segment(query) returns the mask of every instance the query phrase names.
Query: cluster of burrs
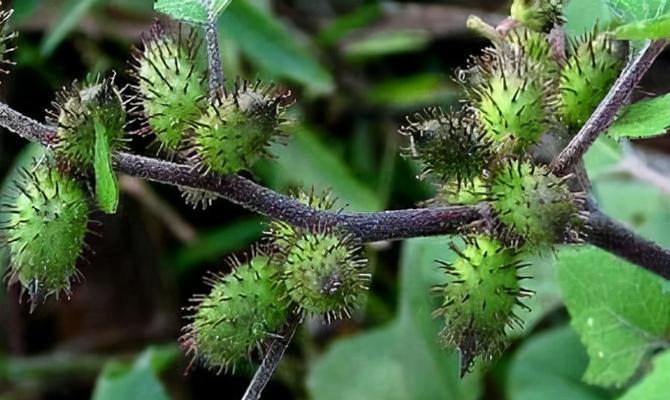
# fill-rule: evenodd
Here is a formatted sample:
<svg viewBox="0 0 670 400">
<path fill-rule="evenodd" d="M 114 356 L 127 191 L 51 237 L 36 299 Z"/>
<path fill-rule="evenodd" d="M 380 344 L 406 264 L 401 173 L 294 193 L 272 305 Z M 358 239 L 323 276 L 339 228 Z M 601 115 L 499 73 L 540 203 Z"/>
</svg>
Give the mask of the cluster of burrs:
<svg viewBox="0 0 670 400">
<path fill-rule="evenodd" d="M 339 318 L 350 317 L 352 312 L 362 305 L 364 295 L 368 289 L 370 278 L 366 260 L 356 237 L 332 227 L 315 226 L 305 230 L 277 221 L 270 223 L 266 240 L 253 250 L 247 261 L 241 262 L 236 258 L 232 258 L 230 263 L 231 273 L 213 275 L 206 280 L 212 288 L 208 295 L 194 297 L 195 306 L 189 308 L 191 322 L 186 328 L 182 341 L 204 365 L 218 371 L 234 368 L 237 362 L 258 351 L 262 354 L 268 343 L 278 335 L 278 331 L 286 324 L 291 314 L 323 317 L 326 322 Z M 295 199 L 309 206 L 322 211 L 332 211 L 336 202 L 329 194 L 319 195 L 300 193 Z"/>
<path fill-rule="evenodd" d="M 470 60 L 468 67 L 458 72 L 457 81 L 463 86 L 465 95 L 461 109 L 453 111 L 431 108 L 408 117 L 408 123 L 400 131 L 411 139 L 406 155 L 420 161 L 423 168 L 420 178 L 432 180 L 439 194 L 431 203 L 471 205 L 487 203 L 493 220 L 463 232 L 465 248 L 454 247 L 455 261 L 441 264 L 447 276 L 445 284 L 434 289 L 442 301 L 434 315 L 444 317 L 446 325 L 441 336 L 446 346 L 456 346 L 461 351 L 463 372 L 467 371 L 478 357 L 486 363 L 496 358 L 505 348 L 507 331 L 522 322 L 515 312 L 518 307 L 525 308 L 521 300 L 533 294 L 519 285 L 522 277 L 518 271 L 527 266 L 528 255 L 542 253 L 558 244 L 579 239 L 579 232 L 587 217 L 582 190 L 569 186 L 571 176 L 558 177 L 549 170 L 545 155 L 553 147 L 563 145 L 579 130 L 609 91 L 625 63 L 625 46 L 606 35 L 594 31 L 570 43 L 566 51 L 551 39 L 561 34 L 562 1 L 516 0 L 512 7 L 513 24 L 505 31 L 497 30 L 475 17 L 471 18 L 470 25 L 491 40 L 492 45 Z"/>
</svg>

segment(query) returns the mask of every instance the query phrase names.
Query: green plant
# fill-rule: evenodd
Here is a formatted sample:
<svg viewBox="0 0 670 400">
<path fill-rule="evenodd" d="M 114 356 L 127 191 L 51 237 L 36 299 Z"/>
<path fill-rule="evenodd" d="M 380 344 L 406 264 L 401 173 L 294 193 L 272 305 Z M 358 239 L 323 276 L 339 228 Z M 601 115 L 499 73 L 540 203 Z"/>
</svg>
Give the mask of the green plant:
<svg viewBox="0 0 670 400">
<path fill-rule="evenodd" d="M 451 248 L 459 255 L 452 263 L 442 262 L 441 267 L 450 278 L 446 284 L 434 287 L 434 291 L 441 299 L 440 306 L 433 314 L 444 318 L 446 326 L 440 334 L 446 346 L 456 346 L 461 353 L 461 375 L 469 370 L 477 356 L 488 363 L 496 359 L 505 347 L 506 328 L 523 322 L 513 311 L 516 306 L 524 307 L 519 298 L 531 296 L 532 292 L 521 288 L 518 270 L 526 266 L 519 257 L 519 252 L 505 246 L 496 239 L 485 236 L 476 236 L 465 240 L 467 245 L 461 252 L 455 245 Z"/>
<path fill-rule="evenodd" d="M 2 227 L 11 258 L 11 269 L 9 273 L 9 282 L 19 282 L 29 293 L 30 298 L 35 304 L 43 297 L 64 292 L 68 297 L 71 290 L 71 281 L 78 278 L 76 262 L 80 255 L 87 230 L 89 208 L 85 192 L 75 180 L 59 172 L 49 165 L 50 160 L 42 160 L 28 170 L 23 170 L 0 209 L 0 214 L 5 220 Z"/>
<path fill-rule="evenodd" d="M 462 251 L 455 246 L 456 260 L 442 263 L 447 283 L 435 289 L 442 299 L 436 314 L 444 318 L 443 343 L 460 349 L 462 374 L 478 359 L 491 364 L 507 345 L 511 328 L 520 325 L 516 310 L 531 292 L 522 288 L 517 270 L 526 265 L 525 259 L 548 250 L 589 241 L 669 280 L 670 270 L 669 253 L 607 218 L 590 199 L 578 162 L 596 138 L 611 126 L 637 83 L 664 46 L 664 41 L 649 42 L 625 65 L 620 49 L 637 49 L 616 41 L 610 32 L 589 36 L 567 52 L 550 40 L 549 29 L 562 34 L 562 1 L 514 1 L 511 13 L 516 26 L 509 30 L 479 26 L 493 43 L 459 77 L 465 89 L 464 108 L 457 112 L 444 112 L 434 107 L 411 117 L 401 132 L 410 138 L 409 156 L 423 162 L 422 174 L 438 187 L 437 207 L 370 213 L 349 213 L 335 209 L 331 197 L 281 195 L 236 174 L 250 169 L 256 160 L 271 155 L 271 145 L 289 131 L 285 122 L 289 96 L 273 85 L 236 80 L 234 86 L 224 84 L 214 21 L 229 3 L 217 1 L 208 9 L 203 3 L 158 1 L 158 7 L 180 20 L 204 24 L 209 61 L 207 89 L 197 49 L 197 28 L 184 36 L 181 27 L 170 33 L 158 26 L 137 57 L 134 117 L 156 136 L 162 161 L 124 152 L 125 101 L 133 98 L 115 88 L 113 79 L 94 80 L 65 92 L 48 126 L 29 119 L 0 104 L 0 125 L 46 146 L 47 160 L 8 202 L 6 238 L 15 276 L 39 301 L 39 294 L 68 290 L 86 229 L 89 194 L 84 188 L 95 177 L 95 197 L 101 210 L 114 213 L 118 196 L 114 171 L 185 187 L 187 200 L 198 202 L 220 196 L 272 218 L 270 239 L 261 252 L 228 274 L 211 278 L 211 293 L 198 299 L 183 341 L 204 364 L 216 370 L 227 369 L 258 348 L 265 361 L 251 387 L 261 391 L 303 315 L 347 316 L 359 305 L 370 282 L 361 248 L 364 243 L 429 235 L 461 234 L 467 244 Z M 46 247 L 58 243 L 57 257 L 44 257 Z M 555 152 L 546 143 L 558 143 L 564 150 Z M 657 327 L 641 326 L 655 332 Z"/>
<path fill-rule="evenodd" d="M 236 260 L 231 263 L 232 271 L 225 275 L 215 275 L 206 279 L 212 288 L 208 295 L 193 298 L 199 304 L 193 308 L 192 322 L 185 328 L 186 332 L 182 340 L 197 360 L 201 360 L 207 367 L 220 371 L 233 367 L 236 363 L 248 356 L 287 321 L 290 310 L 290 303 L 284 300 L 283 289 L 278 283 L 279 268 L 266 256 L 259 254 L 242 263 Z"/>
</svg>

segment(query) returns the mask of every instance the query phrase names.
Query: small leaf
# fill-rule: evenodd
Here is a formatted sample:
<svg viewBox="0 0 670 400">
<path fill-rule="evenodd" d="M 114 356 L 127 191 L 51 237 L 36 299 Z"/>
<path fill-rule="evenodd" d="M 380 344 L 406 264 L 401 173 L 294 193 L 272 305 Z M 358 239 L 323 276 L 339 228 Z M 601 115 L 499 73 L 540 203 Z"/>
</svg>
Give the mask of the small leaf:
<svg viewBox="0 0 670 400">
<path fill-rule="evenodd" d="M 95 148 L 94 167 L 96 184 L 95 187 L 97 204 L 102 211 L 108 214 L 112 214 L 116 213 L 119 201 L 119 188 L 118 179 L 112 167 L 112 162 L 109 136 L 105 127 L 99 121 L 95 121 L 95 127 L 96 135 Z"/>
<path fill-rule="evenodd" d="M 615 36 L 619 39 L 624 40 L 634 40 L 661 39 L 670 37 L 670 15 L 665 15 L 661 17 L 635 22 L 621 26 L 614 31 Z"/>
<path fill-rule="evenodd" d="M 658 347 L 670 345 L 668 334 L 670 328 L 670 283 L 655 275 L 602 250 L 592 247 L 579 248 L 564 248 L 559 255 L 559 280 L 568 310 L 572 318 L 571 323 L 586 347 L 590 360 L 584 379 L 588 383 L 606 386 L 622 386 L 633 376 L 648 353 Z"/>
<path fill-rule="evenodd" d="M 157 0 L 154 6 L 155 10 L 167 15 L 176 20 L 182 21 L 191 24 L 196 24 L 200 25 L 208 23 L 208 11 L 206 6 L 207 0 Z M 233 0 L 211 0 L 211 5 L 214 19 L 218 18 Z"/>
<path fill-rule="evenodd" d="M 640 101 L 627 107 L 621 116 L 609 130 L 608 135 L 616 139 L 625 138 L 650 138 L 664 134 L 670 126 L 670 94 L 654 98 Z"/>
<path fill-rule="evenodd" d="M 146 350 L 140 355 L 132 365 L 121 363 L 116 361 L 107 363 L 97 380 L 92 399 L 97 400 L 115 400 L 119 399 L 130 400 L 169 400 L 168 393 L 159 379 L 159 374 L 173 363 L 179 353 L 176 346 L 170 345 L 162 347 L 153 347 Z"/>
<path fill-rule="evenodd" d="M 670 382 L 670 350 L 662 353 L 655 357 L 653 364 L 653 368 L 642 381 L 627 391 L 619 400 L 665 400 L 670 398 L 670 385 L 667 384 Z"/>
<path fill-rule="evenodd" d="M 568 326 L 564 326 L 533 336 L 522 345 L 511 360 L 507 384 L 507 392 L 509 400 L 541 400 L 547 398 L 547 394 L 551 393 L 551 398 L 577 400 L 605 400 L 610 398 L 605 391 L 581 382 L 581 374 L 586 370 L 588 362 L 588 356 L 576 333 Z"/>
</svg>

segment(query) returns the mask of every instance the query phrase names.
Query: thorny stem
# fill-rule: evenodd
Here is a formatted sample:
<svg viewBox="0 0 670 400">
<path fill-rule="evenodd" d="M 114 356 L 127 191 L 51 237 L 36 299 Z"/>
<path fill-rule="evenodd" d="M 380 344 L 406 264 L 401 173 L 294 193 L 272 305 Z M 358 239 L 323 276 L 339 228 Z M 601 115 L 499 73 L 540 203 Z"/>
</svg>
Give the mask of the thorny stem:
<svg viewBox="0 0 670 400">
<path fill-rule="evenodd" d="M 225 84 L 225 78 L 222 65 L 217 26 L 217 17 L 214 13 L 212 4 L 212 0 L 201 0 L 203 5 L 206 7 L 208 15 L 208 20 L 204 28 L 207 47 L 209 68 L 209 81 L 210 97 L 214 100 Z"/>
<path fill-rule="evenodd" d="M 658 40 L 647 43 L 640 53 L 632 60 L 628 64 L 621 75 L 614 84 L 610 91 L 597 108 L 583 127 L 567 146 L 553 161 L 551 165 L 552 172 L 557 175 L 562 176 L 569 174 L 573 168 L 599 136 L 609 128 L 615 120 L 619 111 L 629 100 L 631 94 L 640 81 L 667 44 L 666 40 Z"/>
<path fill-rule="evenodd" d="M 458 206 L 450 207 L 412 209 L 367 213 L 324 212 L 313 209 L 292 198 L 259 185 L 243 177 L 236 175 L 221 176 L 213 174 L 203 175 L 196 171 L 190 166 L 121 152 L 114 155 L 115 168 L 119 172 L 153 181 L 171 185 L 182 186 L 209 191 L 250 211 L 303 228 L 326 227 L 341 227 L 355 235 L 363 242 L 404 239 L 413 237 L 456 233 L 460 227 L 481 219 L 479 208 Z M 37 142 L 49 147 L 55 138 L 54 129 L 24 116 L 0 102 L 0 125 L 18 134 L 26 139 Z"/>
<path fill-rule="evenodd" d="M 261 364 L 254 375 L 251 382 L 241 400 L 259 400 L 263 391 L 271 379 L 302 320 L 301 316 L 293 312 L 290 318 L 278 335 L 271 343 L 265 355 Z"/>
<path fill-rule="evenodd" d="M 248 210 L 304 228 L 325 227 L 339 227 L 355 235 L 363 242 L 404 239 L 416 237 L 454 234 L 467 225 L 489 218 L 486 204 L 474 207 L 462 206 L 427 208 L 361 213 L 327 212 L 313 209 L 288 196 L 278 193 L 237 175 L 202 175 L 189 166 L 126 153 L 119 153 L 114 156 L 115 166 L 118 172 L 166 184 L 210 191 Z M 622 225 L 609 220 L 596 210 L 591 210 L 586 241 L 666 278 L 670 280 L 670 252 L 653 243 L 642 238 Z M 26 139 L 37 142 L 49 147 L 55 136 L 54 129 L 22 115 L 0 101 L 0 125 Z"/>
</svg>

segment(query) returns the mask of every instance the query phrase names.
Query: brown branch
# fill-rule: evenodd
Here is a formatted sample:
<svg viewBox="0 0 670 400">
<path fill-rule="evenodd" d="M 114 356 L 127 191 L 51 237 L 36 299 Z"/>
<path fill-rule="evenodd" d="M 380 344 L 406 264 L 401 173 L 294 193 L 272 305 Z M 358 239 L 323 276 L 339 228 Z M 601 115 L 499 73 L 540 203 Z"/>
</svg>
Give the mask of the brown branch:
<svg viewBox="0 0 670 400">
<path fill-rule="evenodd" d="M 482 218 L 478 207 L 451 207 L 412 209 L 371 213 L 322 212 L 311 208 L 290 197 L 261 186 L 243 177 L 235 175 L 221 176 L 213 174 L 202 175 L 189 166 L 126 153 L 119 153 L 114 156 L 115 166 L 118 172 L 162 183 L 206 190 L 216 193 L 221 197 L 241 206 L 250 211 L 305 228 L 336 226 L 343 227 L 359 237 L 364 242 L 404 239 L 413 237 L 456 233 L 459 228 Z M 52 143 L 55 136 L 54 129 L 24 116 L 0 102 L 0 125 L 31 141 L 38 142 L 48 147 Z"/>
<path fill-rule="evenodd" d="M 665 47 L 667 43 L 664 39 L 648 43 L 635 59 L 629 63 L 615 83 L 608 94 L 603 100 L 583 127 L 562 152 L 552 161 L 551 168 L 554 173 L 560 176 L 569 174 L 573 168 L 599 136 L 609 128 L 615 120 L 621 107 L 628 102 L 631 94 L 642 78 Z"/>
<path fill-rule="evenodd" d="M 591 212 L 586 233 L 588 242 L 635 264 L 666 279 L 670 280 L 670 250 L 663 248 L 657 244 L 641 237 L 623 225 L 597 210 Z"/>
<path fill-rule="evenodd" d="M 487 204 L 475 207 L 461 206 L 412 209 L 365 213 L 326 212 L 313 209 L 288 196 L 278 193 L 237 175 L 224 176 L 212 175 L 201 175 L 188 166 L 126 153 L 117 153 L 114 158 L 117 171 L 126 174 L 162 183 L 207 190 L 218 194 L 222 197 L 251 211 L 304 228 L 338 226 L 356 235 L 364 242 L 403 239 L 424 236 L 447 235 L 457 233 L 465 225 L 487 219 Z M 595 209 L 591 218 L 587 241 L 670 280 L 670 252 L 653 243 L 642 238 L 623 226 L 609 219 Z M 29 140 L 39 142 L 47 146 L 52 142 L 55 134 L 53 129 L 24 116 L 0 102 L 0 125 Z"/>
</svg>

